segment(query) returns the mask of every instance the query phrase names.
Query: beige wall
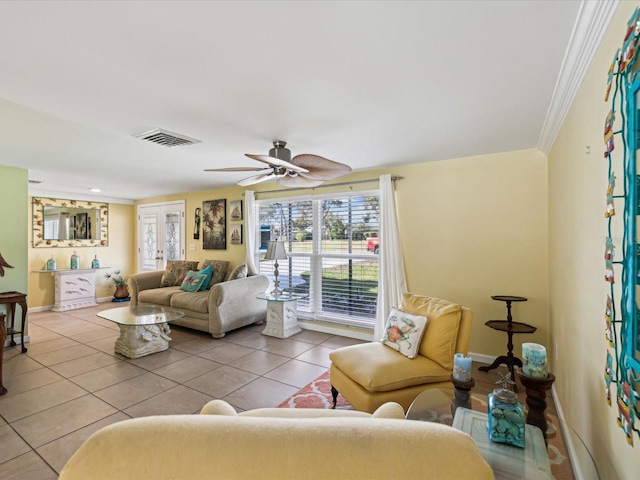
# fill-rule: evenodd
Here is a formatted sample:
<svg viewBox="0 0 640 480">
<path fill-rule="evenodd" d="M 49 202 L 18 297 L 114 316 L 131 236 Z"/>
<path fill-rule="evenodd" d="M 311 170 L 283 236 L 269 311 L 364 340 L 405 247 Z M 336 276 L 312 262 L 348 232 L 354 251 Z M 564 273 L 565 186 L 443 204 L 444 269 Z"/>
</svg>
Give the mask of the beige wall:
<svg viewBox="0 0 640 480">
<path fill-rule="evenodd" d="M 606 405 L 603 373 L 608 344 L 604 337 L 605 324 L 604 315 L 608 285 L 604 280 L 604 239 L 607 234 L 607 223 L 604 217 L 607 182 L 607 163 L 603 156 L 603 124 L 611 103 L 604 102 L 607 72 L 616 49 L 621 46 L 628 20 L 636 6 L 635 2 L 621 2 L 549 156 L 549 192 L 550 282 L 551 344 L 559 344 L 559 358 L 551 364 L 556 378 L 555 387 L 568 422 L 580 435 L 595 458 L 602 478 L 611 479 L 636 479 L 640 470 L 640 457 L 637 451 L 627 444 L 623 433 L 616 423 L 617 408 Z M 619 159 L 623 155 L 619 137 L 612 157 Z M 617 195 L 622 192 L 623 175 L 617 174 Z M 622 205 L 619 201 L 615 222 L 621 225 Z M 634 433 L 634 441 L 638 443 L 638 436 Z M 620 280 L 620 269 L 615 272 Z M 589 145 L 591 154 L 585 153 Z"/>
<path fill-rule="evenodd" d="M 29 221 L 27 241 L 29 246 L 28 255 L 29 287 L 28 292 L 29 308 L 51 307 L 54 303 L 54 281 L 53 274 L 45 273 L 35 273 L 34 270 L 46 269 L 46 262 L 52 255 L 56 259 L 58 268 L 69 268 L 71 254 L 76 251 L 80 257 L 80 268 L 87 268 L 91 266 L 91 262 L 96 254 L 102 267 L 112 267 L 104 270 L 98 270 L 96 274 L 96 297 L 101 300 L 112 296 L 115 289 L 111 281 L 103 275 L 118 270 L 126 277 L 135 272 L 135 244 L 133 234 L 135 230 L 135 209 L 133 205 L 109 203 L 109 245 L 105 247 L 67 247 L 33 248 L 32 244 L 31 225 Z M 29 198 L 29 219 L 32 211 L 31 198 Z"/>
<path fill-rule="evenodd" d="M 516 337 L 515 352 L 519 356 L 522 341 L 533 341 L 548 345 L 547 224 L 546 158 L 540 152 L 529 150 L 362 172 L 341 178 L 337 182 L 376 178 L 385 173 L 403 176 L 396 184 L 396 191 L 400 231 L 409 291 L 441 297 L 460 302 L 474 310 L 475 318 L 470 351 L 495 356 L 506 353 L 507 334 L 494 331 L 483 325 L 489 319 L 506 319 L 505 303 L 490 300 L 491 295 L 520 295 L 530 299 L 526 303 L 514 305 L 513 314 L 515 319 L 538 327 L 536 334 Z M 228 245 L 227 250 L 202 250 L 202 241 L 193 241 L 194 209 L 202 206 L 202 201 L 225 198 L 229 201 L 242 199 L 243 187 L 230 188 L 148 199 L 144 204 L 185 198 L 187 211 L 187 245 L 196 244 L 196 251 L 187 251 L 187 259 L 200 261 L 206 258 L 226 259 L 236 264 L 244 260 L 245 246 Z M 276 188 L 274 183 L 253 186 L 257 192 Z M 376 183 L 355 186 L 359 189 L 375 188 Z M 322 194 L 331 190 L 318 189 Z M 287 196 L 302 192 L 287 192 Z"/>
</svg>

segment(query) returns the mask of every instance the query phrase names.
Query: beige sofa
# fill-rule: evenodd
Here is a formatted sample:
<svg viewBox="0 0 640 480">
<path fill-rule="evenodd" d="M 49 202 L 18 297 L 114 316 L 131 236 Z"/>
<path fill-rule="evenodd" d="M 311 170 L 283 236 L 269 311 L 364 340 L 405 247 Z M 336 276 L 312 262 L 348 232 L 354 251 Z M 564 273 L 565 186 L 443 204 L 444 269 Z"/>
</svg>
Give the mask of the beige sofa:
<svg viewBox="0 0 640 480">
<path fill-rule="evenodd" d="M 267 301 L 256 299 L 257 295 L 264 294 L 270 282 L 265 275 L 255 275 L 215 284 L 209 290 L 194 292 L 185 292 L 178 286 L 161 287 L 161 282 L 164 271 L 136 273 L 130 277 L 129 284 L 131 291 L 131 305 L 162 305 L 172 307 L 186 313 L 183 318 L 171 323 L 209 333 L 215 338 L 222 338 L 229 331 L 248 325 L 264 321 L 266 317 Z"/>
<path fill-rule="evenodd" d="M 492 471 L 472 439 L 467 434 L 444 425 L 403 419 L 403 409 L 397 404 L 384 404 L 372 415 L 355 411 L 312 409 L 259 409 L 237 414 L 232 406 L 221 400 L 214 400 L 205 406 L 200 415 L 173 415 L 145 417 L 127 420 L 106 427 L 93 434 L 73 455 L 60 473 L 60 480 L 152 479 L 156 480 L 241 479 L 413 479 L 482 480 L 494 478 Z"/>
</svg>

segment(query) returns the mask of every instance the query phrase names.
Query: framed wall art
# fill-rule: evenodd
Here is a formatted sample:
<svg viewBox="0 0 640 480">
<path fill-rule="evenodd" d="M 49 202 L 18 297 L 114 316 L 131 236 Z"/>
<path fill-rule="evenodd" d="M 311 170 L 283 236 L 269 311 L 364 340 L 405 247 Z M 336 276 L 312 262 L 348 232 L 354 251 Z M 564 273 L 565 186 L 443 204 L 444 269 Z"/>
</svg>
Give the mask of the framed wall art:
<svg viewBox="0 0 640 480">
<path fill-rule="evenodd" d="M 226 199 L 203 201 L 202 216 L 202 225 L 203 249 L 226 249 Z"/>
<path fill-rule="evenodd" d="M 238 221 L 243 219 L 242 204 L 242 200 L 238 200 L 236 201 L 231 201 L 230 204 L 230 219 L 233 221 Z"/>
<path fill-rule="evenodd" d="M 239 225 L 231 225 L 230 228 L 230 243 L 233 244 L 238 245 L 242 244 L 243 240 L 242 233 L 242 226 L 241 224 Z"/>
</svg>

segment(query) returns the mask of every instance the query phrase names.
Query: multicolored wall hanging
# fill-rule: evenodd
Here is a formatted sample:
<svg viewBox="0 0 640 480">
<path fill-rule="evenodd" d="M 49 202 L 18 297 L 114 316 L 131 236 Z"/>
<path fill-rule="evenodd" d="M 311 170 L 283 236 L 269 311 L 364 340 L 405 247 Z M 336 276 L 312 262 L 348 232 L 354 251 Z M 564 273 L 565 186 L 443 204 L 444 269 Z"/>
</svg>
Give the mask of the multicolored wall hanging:
<svg viewBox="0 0 640 480">
<path fill-rule="evenodd" d="M 640 386 L 640 310 L 637 303 L 638 289 L 640 285 L 639 264 L 640 250 L 637 238 L 638 221 L 640 217 L 640 177 L 637 169 L 640 144 L 640 64 L 636 67 L 636 57 L 640 36 L 640 8 L 636 9 L 628 22 L 621 48 L 617 49 L 608 72 L 604 99 L 606 103 L 611 97 L 611 108 L 604 122 L 604 157 L 608 162 L 605 216 L 608 224 L 605 240 L 605 280 L 610 285 L 605 308 L 605 339 L 613 353 L 607 349 L 604 373 L 606 400 L 610 406 L 614 397 L 618 412 L 617 422 L 624 432 L 628 443 L 633 446 L 634 432 L 640 434 L 634 422 L 638 414 L 638 390 Z M 613 235 L 619 225 L 614 202 L 617 198 L 623 200 L 624 208 L 622 219 L 622 239 Z M 623 193 L 616 195 L 616 173 L 624 175 Z M 620 286 L 615 285 L 615 264 L 622 267 Z M 621 252 L 621 260 L 614 260 L 616 250 Z M 616 131 L 616 121 L 620 121 L 620 128 Z"/>
</svg>

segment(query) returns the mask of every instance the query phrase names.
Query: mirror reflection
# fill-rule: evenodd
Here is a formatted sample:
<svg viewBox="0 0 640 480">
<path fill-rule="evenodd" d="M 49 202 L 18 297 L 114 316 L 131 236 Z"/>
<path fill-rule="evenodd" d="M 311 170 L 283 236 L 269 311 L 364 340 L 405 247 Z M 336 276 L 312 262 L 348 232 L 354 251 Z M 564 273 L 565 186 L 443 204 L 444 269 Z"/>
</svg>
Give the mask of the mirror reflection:
<svg viewBox="0 0 640 480">
<path fill-rule="evenodd" d="M 108 246 L 108 204 L 96 202 L 34 197 L 32 202 L 33 212 L 33 247 L 70 247 L 93 246 Z"/>
<path fill-rule="evenodd" d="M 44 221 L 43 236 L 44 240 L 69 240 L 71 239 L 94 240 L 98 239 L 100 228 L 100 214 L 98 209 L 67 208 L 61 207 L 50 207 L 44 206 Z"/>
</svg>

